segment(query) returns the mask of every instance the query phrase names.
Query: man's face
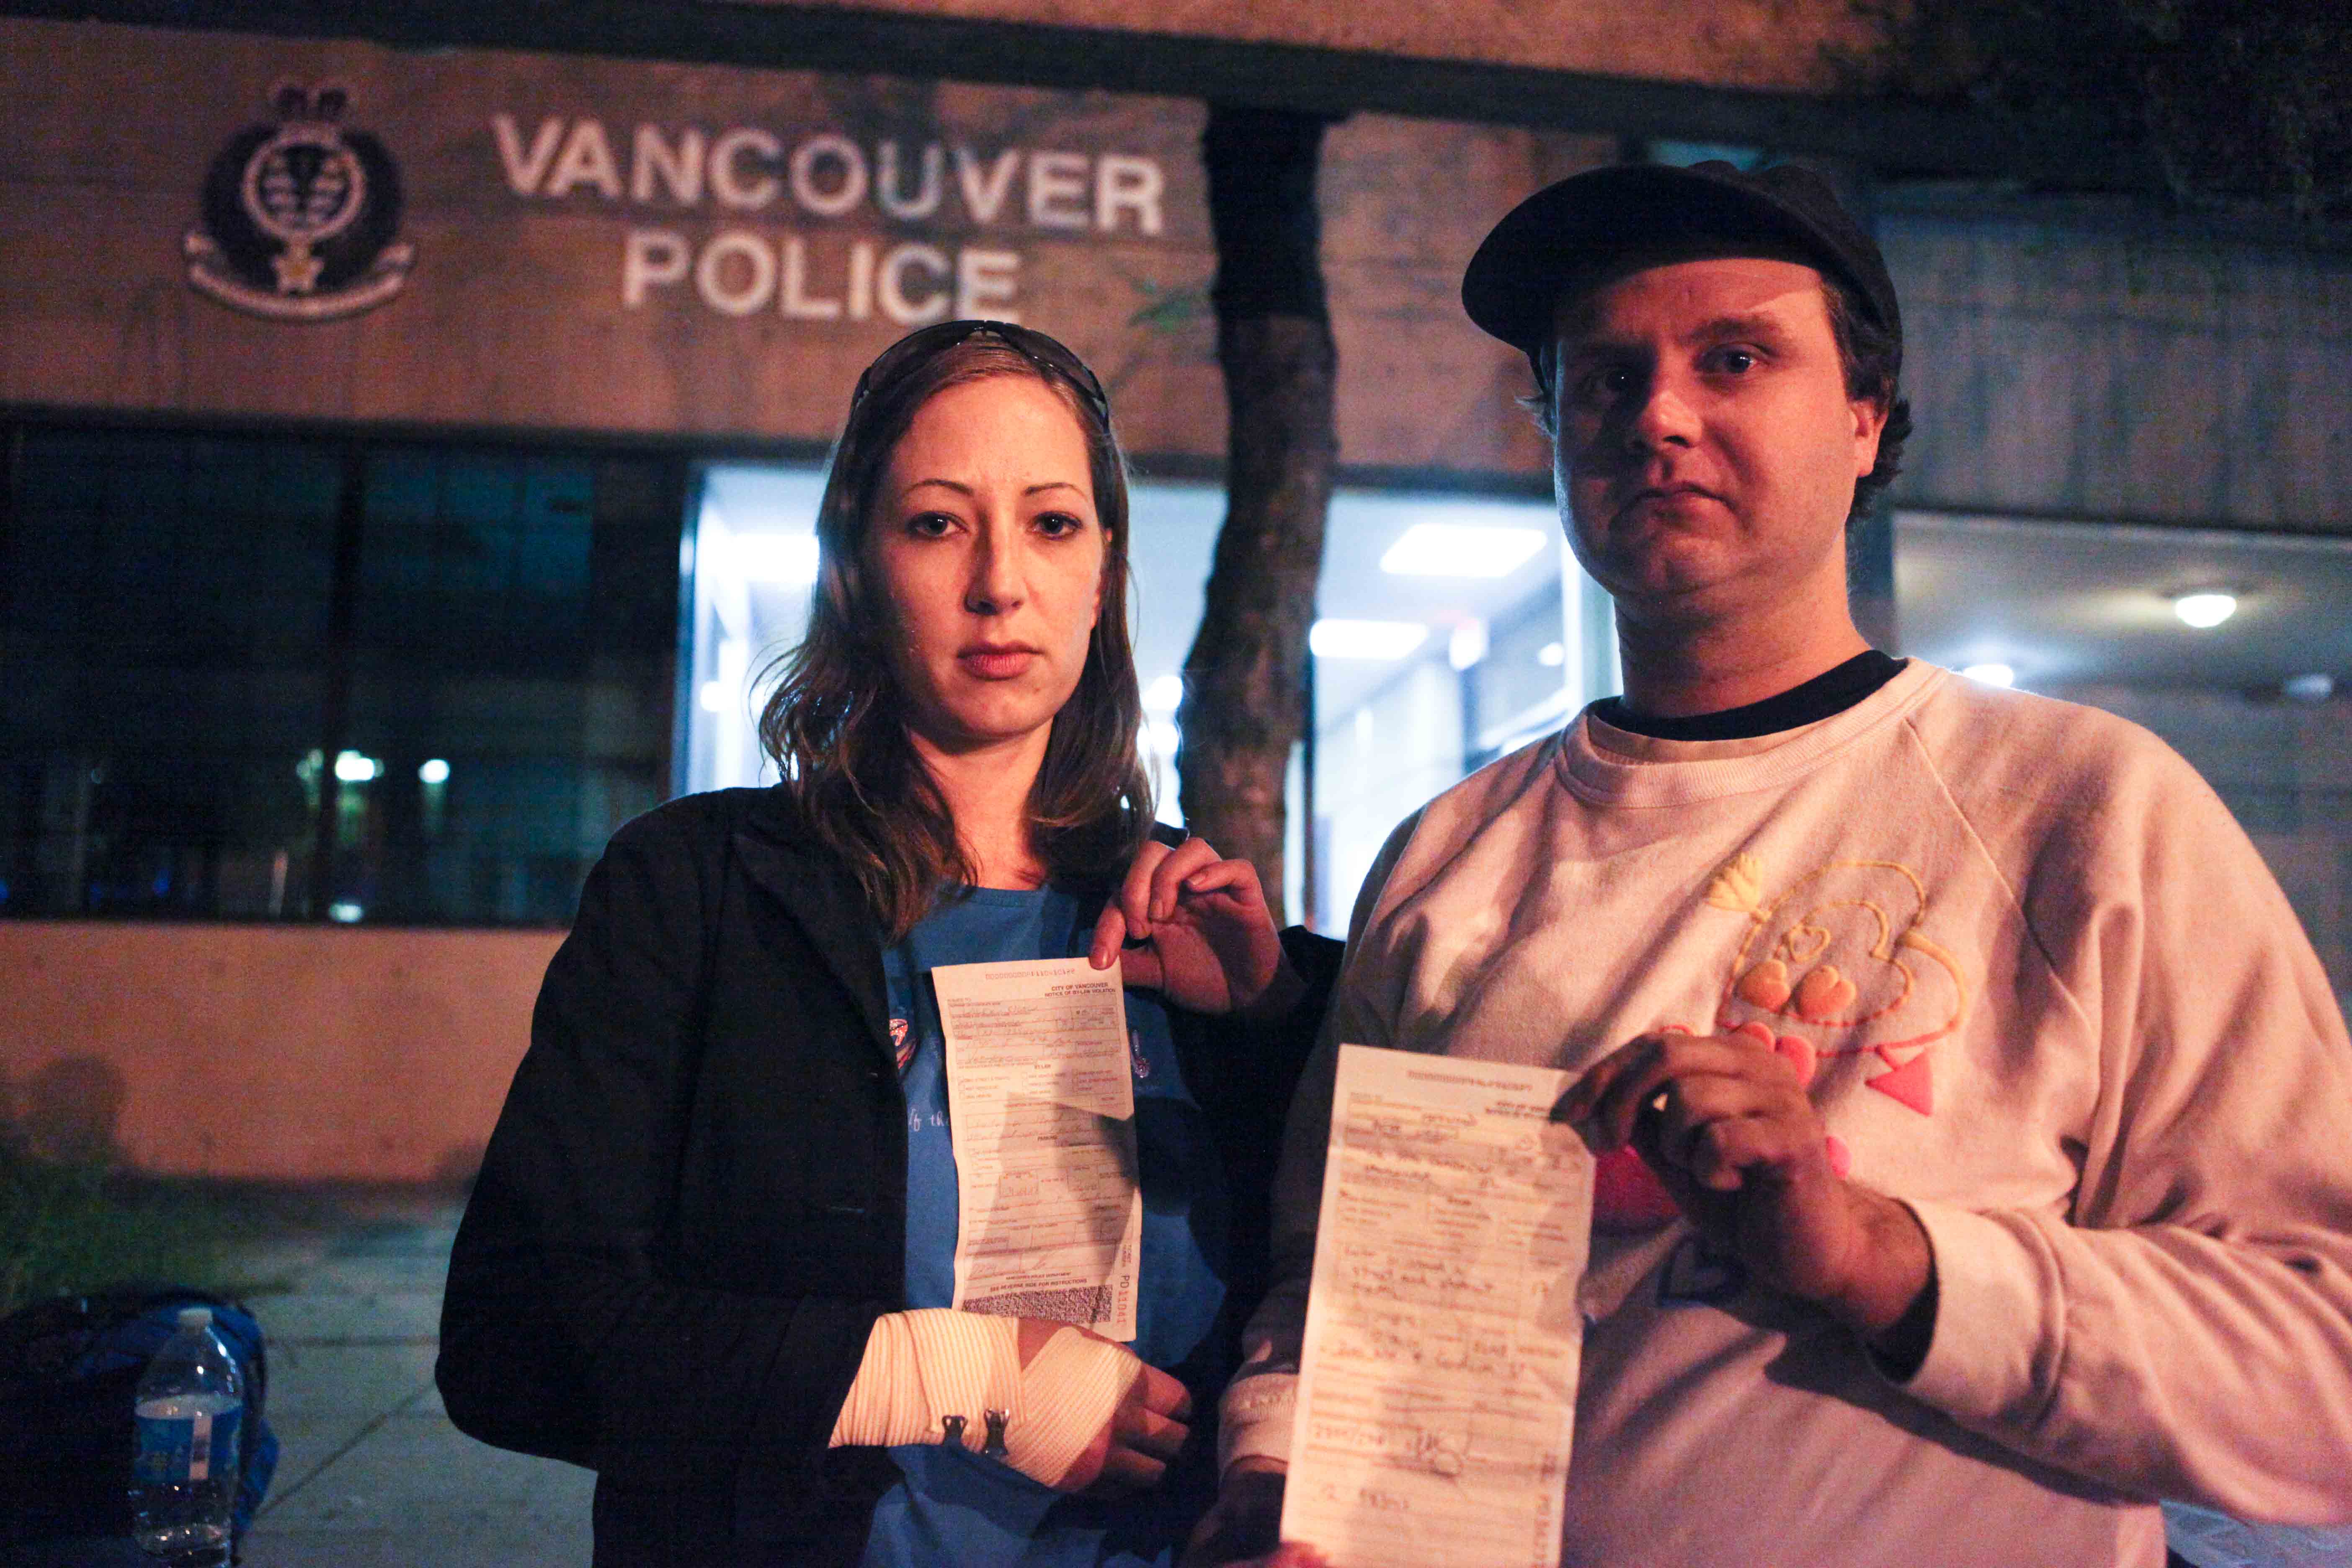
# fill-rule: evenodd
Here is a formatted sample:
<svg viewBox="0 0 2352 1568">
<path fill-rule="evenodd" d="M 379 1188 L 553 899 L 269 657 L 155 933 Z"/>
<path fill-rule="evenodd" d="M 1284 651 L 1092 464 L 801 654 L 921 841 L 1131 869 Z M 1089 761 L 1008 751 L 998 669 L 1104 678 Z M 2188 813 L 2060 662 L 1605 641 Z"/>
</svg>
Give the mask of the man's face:
<svg viewBox="0 0 2352 1568">
<path fill-rule="evenodd" d="M 1819 271 L 1795 261 L 1728 257 L 1676 262 L 1635 271 L 1564 300 L 1555 325 L 1556 484 L 1575 555 L 1630 616 L 1713 623 L 1759 609 L 1811 607 L 1843 615 L 1843 529 L 1857 480 L 1874 467 L 1884 413 L 1874 403 L 1848 396 Z"/>
</svg>

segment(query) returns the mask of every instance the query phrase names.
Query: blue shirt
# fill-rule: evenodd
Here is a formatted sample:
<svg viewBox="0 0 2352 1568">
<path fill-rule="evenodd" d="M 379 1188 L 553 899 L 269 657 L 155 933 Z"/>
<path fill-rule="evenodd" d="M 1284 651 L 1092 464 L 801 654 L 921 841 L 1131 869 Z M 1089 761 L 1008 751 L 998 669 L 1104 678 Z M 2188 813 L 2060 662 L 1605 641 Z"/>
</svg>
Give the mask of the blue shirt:
<svg viewBox="0 0 2352 1568">
<path fill-rule="evenodd" d="M 893 1448 L 902 1479 L 877 1505 L 864 1559 L 866 1568 L 1070 1568 L 1108 1563 L 1130 1568 L 1171 1563 L 1192 1522 L 1212 1500 L 1203 1487 L 1167 1486 L 1110 1504 L 1061 1495 L 987 1457 L 931 1443 Z M 950 897 L 884 954 L 892 1024 L 908 1113 L 906 1289 L 908 1308 L 950 1306 L 959 1201 L 940 1024 L 929 973 L 942 964 L 1069 957 L 1086 952 L 1092 932 L 1078 899 L 1065 891 L 972 889 Z M 1136 1353 L 1163 1369 L 1181 1363 L 1211 1330 L 1224 1299 L 1224 1193 L 1202 1114 L 1185 1089 L 1163 1009 L 1132 991 L 1125 996 L 1134 1080 L 1139 1177 L 1144 1205 Z"/>
</svg>

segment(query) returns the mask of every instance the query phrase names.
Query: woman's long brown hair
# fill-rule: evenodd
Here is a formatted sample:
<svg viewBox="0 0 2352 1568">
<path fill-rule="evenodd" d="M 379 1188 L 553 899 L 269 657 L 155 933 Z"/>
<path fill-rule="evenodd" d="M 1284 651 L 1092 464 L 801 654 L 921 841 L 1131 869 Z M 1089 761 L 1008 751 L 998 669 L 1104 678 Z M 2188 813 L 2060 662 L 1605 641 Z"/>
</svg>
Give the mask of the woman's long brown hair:
<svg viewBox="0 0 2352 1568">
<path fill-rule="evenodd" d="M 972 880 L 973 869 L 944 800 L 905 731 L 906 709 L 886 640 L 892 618 L 863 552 L 872 504 L 893 450 L 926 401 L 949 387 L 997 376 L 1024 375 L 1045 384 L 1069 406 L 1086 436 L 1097 514 L 1106 534 L 1100 607 L 1077 688 L 1056 715 L 1028 808 L 1036 849 L 1053 881 L 1115 879 L 1139 846 L 1154 817 L 1150 787 L 1137 750 L 1141 710 L 1127 616 L 1129 509 L 1126 465 L 1104 406 L 1057 367 L 980 327 L 931 353 L 877 359 L 835 449 L 816 521 L 821 569 L 804 640 L 772 661 L 762 677 L 777 682 L 760 716 L 759 733 L 808 830 L 844 860 L 893 942 L 930 911 L 944 890 Z"/>
</svg>

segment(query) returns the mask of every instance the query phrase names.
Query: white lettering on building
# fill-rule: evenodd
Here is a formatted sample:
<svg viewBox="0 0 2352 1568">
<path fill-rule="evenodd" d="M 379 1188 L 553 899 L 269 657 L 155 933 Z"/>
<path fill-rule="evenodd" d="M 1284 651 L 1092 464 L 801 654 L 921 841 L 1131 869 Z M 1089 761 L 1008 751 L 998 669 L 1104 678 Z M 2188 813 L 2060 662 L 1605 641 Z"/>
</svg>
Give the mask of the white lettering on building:
<svg viewBox="0 0 2352 1568">
<path fill-rule="evenodd" d="M 916 326 L 947 319 L 951 292 L 944 286 L 952 270 L 946 256 L 931 246 L 909 243 L 895 247 L 884 257 L 877 277 L 877 296 L 886 316 L 902 325 Z M 926 291 L 926 298 L 909 298 L 906 278 L 907 269 L 917 266 L 933 274 L 938 282 L 922 286 Z"/>
<path fill-rule="evenodd" d="M 518 195 L 529 196 L 536 193 L 562 136 L 563 121 L 551 117 L 542 120 L 528 150 L 523 148 L 517 123 L 511 115 L 501 113 L 493 118 L 493 129 L 501 163 L 509 188 Z"/>
<path fill-rule="evenodd" d="M 717 235 L 701 251 L 695 267 L 696 289 L 705 304 L 727 315 L 744 316 L 765 308 L 774 291 L 777 277 L 777 259 L 763 238 L 742 230 L 729 230 Z"/>
<path fill-rule="evenodd" d="M 993 223 L 1011 189 L 1021 161 L 1019 152 L 1009 149 L 1000 153 L 984 174 L 976 156 L 969 147 L 960 145 L 953 151 L 960 193 L 972 222 L 983 225 Z"/>
<path fill-rule="evenodd" d="M 628 235 L 624 250 L 622 291 L 624 303 L 628 308 L 642 307 L 651 288 L 674 284 L 686 278 L 691 252 L 684 237 L 668 231 L 636 228 Z"/>
<path fill-rule="evenodd" d="M 939 142 L 926 142 L 921 151 L 920 181 L 916 194 L 910 198 L 903 191 L 899 168 L 900 143 L 887 139 L 879 144 L 876 189 L 877 202 L 886 215 L 897 220 L 914 220 L 929 216 L 939 208 L 943 192 L 944 150 Z"/>
<path fill-rule="evenodd" d="M 607 200 L 618 201 L 624 193 L 615 160 L 602 122 L 592 118 L 576 121 L 559 153 L 544 191 L 549 197 L 561 197 L 581 184 L 592 184 Z"/>
<path fill-rule="evenodd" d="M 782 153 L 782 142 L 772 133 L 757 128 L 737 128 L 722 133 L 711 145 L 709 176 L 712 194 L 720 204 L 736 208 L 755 209 L 773 203 L 782 186 L 772 174 L 761 172 L 746 176 L 743 161 L 748 153 L 772 164 Z"/>
<path fill-rule="evenodd" d="M 681 132 L 673 144 L 656 126 L 642 124 L 636 127 L 633 146 L 630 188 L 632 201 L 642 205 L 656 202 L 655 188 L 657 180 L 667 188 L 670 200 L 678 206 L 692 207 L 699 203 L 704 177 L 704 139 L 701 132 L 691 128 Z"/>
<path fill-rule="evenodd" d="M 958 253 L 956 319 L 991 319 L 1016 323 L 1020 318 L 1010 303 L 1016 298 L 1019 256 L 1012 252 L 967 248 Z"/>
<path fill-rule="evenodd" d="M 824 216 L 840 216 L 857 205 L 866 196 L 869 179 L 866 157 L 856 144 L 839 135 L 824 133 L 804 140 L 793 151 L 789 173 L 794 199 L 804 210 Z"/>
<path fill-rule="evenodd" d="M 1087 228 L 1091 218 L 1087 207 L 1087 156 L 1081 153 L 1064 152 L 1030 153 L 1026 213 L 1033 226 L 1080 230 Z"/>
<path fill-rule="evenodd" d="M 788 237 L 782 244 L 782 287 L 779 293 L 779 310 L 785 316 L 795 319 L 819 321 L 837 320 L 843 312 L 840 299 L 814 296 L 808 292 L 807 279 L 808 262 L 805 240 L 798 237 Z"/>
<path fill-rule="evenodd" d="M 1095 185 L 1095 225 L 1101 233 L 1117 232 L 1120 212 L 1133 212 L 1139 233 L 1155 238 L 1162 233 L 1164 178 L 1156 160 L 1123 154 L 1104 154 L 1097 161 Z"/>
<path fill-rule="evenodd" d="M 684 234 L 667 229 L 640 228 L 629 232 L 623 254 L 622 297 L 625 307 L 637 310 L 655 300 L 658 291 L 688 283 L 702 304 L 727 316 L 745 317 L 771 306 L 789 320 L 861 321 L 878 317 L 900 326 L 919 326 L 957 316 L 1016 321 L 1020 258 L 1016 252 L 973 247 L 952 251 L 918 242 L 880 249 L 869 240 L 832 247 L 800 235 L 768 236 L 740 227 L 723 230 L 698 247 Z"/>
<path fill-rule="evenodd" d="M 541 116 L 533 121 L 502 111 L 489 121 L 499 172 L 514 196 L 537 200 L 594 199 L 689 217 L 688 227 L 639 226 L 626 231 L 621 259 L 621 303 L 633 310 L 673 296 L 734 318 L 768 310 L 803 321 L 883 321 L 911 327 L 955 316 L 1017 320 L 1023 256 L 1000 245 L 954 245 L 954 228 L 1018 226 L 1052 234 L 1160 237 L 1166 229 L 1166 174 L 1158 159 L 1124 153 L 977 147 L 956 140 L 859 139 L 831 130 L 787 138 L 758 125 L 701 126 L 637 122 L 624 133 L 594 117 Z M 865 210 L 890 225 L 919 225 L 925 238 L 903 243 L 795 231 L 789 225 L 692 232 L 690 214 L 796 213 L 829 225 Z"/>
</svg>

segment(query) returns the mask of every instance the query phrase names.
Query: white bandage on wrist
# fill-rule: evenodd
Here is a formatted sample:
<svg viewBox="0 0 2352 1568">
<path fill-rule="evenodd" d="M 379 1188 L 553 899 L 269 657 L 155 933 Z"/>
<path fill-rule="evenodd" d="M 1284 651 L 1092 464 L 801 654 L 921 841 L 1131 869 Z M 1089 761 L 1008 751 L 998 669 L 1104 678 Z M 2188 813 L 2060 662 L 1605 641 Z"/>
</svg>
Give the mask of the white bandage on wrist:
<svg viewBox="0 0 2352 1568">
<path fill-rule="evenodd" d="M 1288 1462 L 1298 1381 L 1296 1373 L 1243 1373 L 1229 1384 L 1223 1399 L 1219 1435 L 1218 1475 L 1222 1478 L 1237 1459 L 1247 1458 L 1269 1458 Z"/>
<path fill-rule="evenodd" d="M 886 1314 L 876 1321 L 857 1373 L 837 1418 L 830 1446 L 885 1446 L 942 1441 L 946 1415 L 961 1416 L 965 1447 L 979 1451 L 986 1440 L 985 1412 L 1015 1409 L 1019 1386 L 1018 1320 L 935 1309 Z"/>
<path fill-rule="evenodd" d="M 1019 1320 L 936 1309 L 886 1314 L 875 1322 L 856 1379 L 837 1417 L 830 1446 L 887 1446 L 942 1441 L 947 1416 L 961 1416 L 963 1446 L 980 1451 L 987 1440 L 987 1412 L 1007 1411 L 1005 1462 L 1048 1486 L 1059 1482 L 1105 1427 L 1141 1372 L 1140 1362 L 1125 1348 L 1065 1327 L 1051 1337 L 1024 1370 L 1018 1362 Z"/>
<path fill-rule="evenodd" d="M 1049 1485 L 1057 1484 L 1108 1423 L 1142 1371 L 1142 1363 L 1123 1346 L 1089 1336 L 1074 1328 L 1064 1328 L 1053 1335 L 1022 1372 L 1020 1403 L 1007 1432 L 1008 1463 L 1024 1474 Z"/>
</svg>

